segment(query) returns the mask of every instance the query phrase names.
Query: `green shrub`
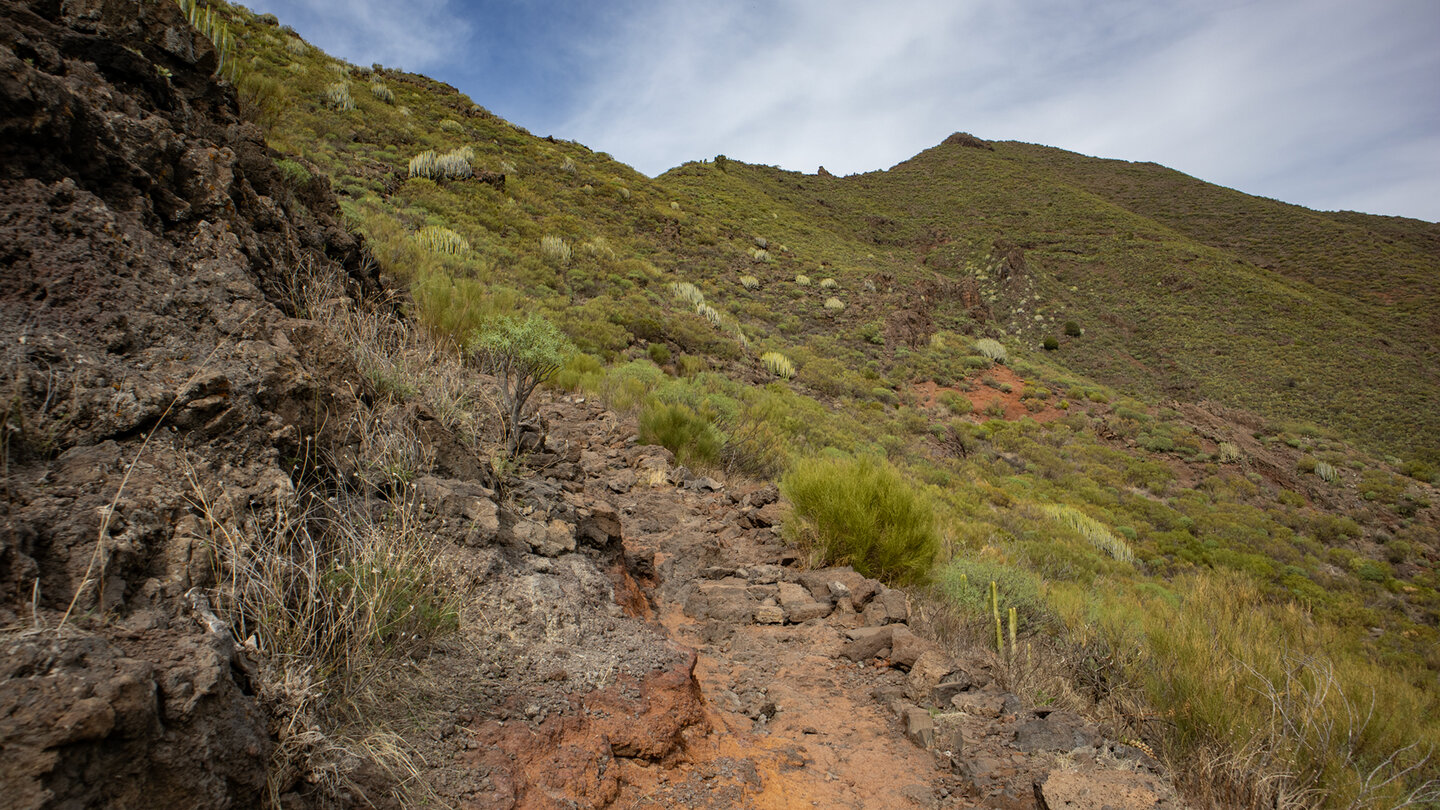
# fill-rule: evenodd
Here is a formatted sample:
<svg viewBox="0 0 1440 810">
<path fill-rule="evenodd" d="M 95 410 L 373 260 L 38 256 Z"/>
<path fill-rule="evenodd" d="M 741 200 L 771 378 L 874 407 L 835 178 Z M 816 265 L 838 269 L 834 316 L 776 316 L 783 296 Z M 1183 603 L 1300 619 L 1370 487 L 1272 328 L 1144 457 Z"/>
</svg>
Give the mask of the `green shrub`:
<svg viewBox="0 0 1440 810">
<path fill-rule="evenodd" d="M 990 598 L 990 582 L 996 582 L 1002 612 L 1013 606 L 1028 625 L 1043 621 L 1047 613 L 1041 592 L 1039 577 L 1021 567 L 998 562 L 957 557 L 938 570 L 936 579 L 942 593 L 968 617 L 989 620 L 991 615 Z"/>
<path fill-rule="evenodd" d="M 709 419 L 685 404 L 651 401 L 643 410 L 639 419 L 639 441 L 646 444 L 658 444 L 672 451 L 680 463 L 690 466 L 714 466 L 719 460 L 724 441 L 722 436 Z"/>
<path fill-rule="evenodd" d="M 913 583 L 925 580 L 939 548 L 931 507 L 890 464 L 872 459 L 812 458 L 796 462 L 780 481 L 780 488 L 793 505 L 798 522 L 786 526 L 793 539 L 811 542 L 825 564 L 851 564 L 864 575 L 899 583 Z"/>
<path fill-rule="evenodd" d="M 837 297 L 828 297 L 824 303 L 824 308 L 829 311 L 839 312 L 845 308 L 845 304 Z"/>
<path fill-rule="evenodd" d="M 501 379 L 500 395 L 504 408 L 502 415 L 511 455 L 515 455 L 519 448 L 519 430 L 525 406 L 533 390 L 558 371 L 565 359 L 573 350 L 568 341 L 552 323 L 536 314 L 524 320 L 508 317 L 494 319 L 482 325 L 466 342 L 467 355 L 484 371 Z"/>
<path fill-rule="evenodd" d="M 276 166 L 288 186 L 298 189 L 306 185 L 312 180 L 312 175 L 305 166 L 292 159 L 282 159 L 275 162 Z"/>
<path fill-rule="evenodd" d="M 575 353 L 570 356 L 556 373 L 550 378 L 549 385 L 559 390 L 570 392 L 578 390 L 584 385 L 598 381 L 603 369 L 602 359 L 593 355 L 582 353 Z"/>
<path fill-rule="evenodd" d="M 1058 340 L 1052 336 L 1048 336 L 1043 340 L 1042 345 L 1043 349 L 1047 351 L 1053 351 L 1058 350 L 1059 346 Z"/>
<path fill-rule="evenodd" d="M 683 377 L 692 377 L 707 370 L 709 365 L 705 358 L 687 354 L 682 354 L 677 361 L 677 373 Z"/>
<path fill-rule="evenodd" d="M 669 363 L 671 359 L 671 353 L 669 348 L 664 344 L 654 343 L 647 346 L 647 354 L 653 362 L 657 365 L 663 366 Z"/>
<path fill-rule="evenodd" d="M 1082 335 L 1082 331 L 1078 323 L 1072 320 L 1073 321 L 1066 321 L 1063 326 L 1064 334 L 1070 337 L 1078 337 Z"/>
<path fill-rule="evenodd" d="M 373 96 L 384 103 L 393 105 L 394 101 L 394 92 L 382 82 L 377 79 L 371 82 L 370 87 Z"/>
<path fill-rule="evenodd" d="M 943 405 L 954 414 L 961 416 L 970 414 L 974 409 L 972 401 L 966 397 L 960 395 L 953 392 L 945 392 L 940 395 L 940 400 Z"/>
</svg>

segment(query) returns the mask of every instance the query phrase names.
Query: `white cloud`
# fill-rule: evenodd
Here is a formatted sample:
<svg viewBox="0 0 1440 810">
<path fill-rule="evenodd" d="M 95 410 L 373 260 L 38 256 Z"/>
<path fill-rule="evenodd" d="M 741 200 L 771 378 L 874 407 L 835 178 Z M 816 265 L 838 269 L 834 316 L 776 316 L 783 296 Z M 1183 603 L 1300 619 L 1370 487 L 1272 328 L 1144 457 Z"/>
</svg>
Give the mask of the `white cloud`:
<svg viewBox="0 0 1440 810">
<path fill-rule="evenodd" d="M 651 173 L 715 153 L 812 172 L 819 163 L 838 173 L 885 168 L 961 129 L 988 138 L 1033 141 L 1101 156 L 1160 162 L 1213 182 L 1317 207 L 1358 207 L 1386 201 L 1384 211 L 1440 219 L 1440 176 L 1426 150 L 1440 128 L 1433 92 L 1440 65 L 1440 8 L 1429 0 L 1212 2 L 1181 0 L 1088 4 L 996 0 L 876 2 L 791 0 L 769 6 L 653 1 L 613 41 L 599 43 L 586 105 L 556 129 Z M 1399 172 L 1389 186 L 1378 178 Z"/>
<path fill-rule="evenodd" d="M 286 24 L 292 25 L 309 41 L 330 54 L 358 64 L 378 63 L 415 72 L 426 72 L 444 68 L 462 58 L 473 26 L 450 0 L 407 0 L 403 3 L 383 0 L 348 0 L 342 4 L 330 0 L 250 0 L 249 5 L 254 11 L 274 13 Z"/>
</svg>

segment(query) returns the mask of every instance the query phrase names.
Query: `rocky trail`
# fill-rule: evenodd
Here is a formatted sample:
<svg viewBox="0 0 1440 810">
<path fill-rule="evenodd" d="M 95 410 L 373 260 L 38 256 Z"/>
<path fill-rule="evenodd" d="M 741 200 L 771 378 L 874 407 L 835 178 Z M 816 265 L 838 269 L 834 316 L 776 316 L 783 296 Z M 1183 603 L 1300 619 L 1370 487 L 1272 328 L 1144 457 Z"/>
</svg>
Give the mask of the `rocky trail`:
<svg viewBox="0 0 1440 810">
<path fill-rule="evenodd" d="M 806 570 L 778 535 L 785 510 L 773 485 L 720 481 L 679 468 L 664 448 L 636 445 L 632 424 L 580 397 L 556 397 L 541 408 L 551 430 L 542 450 L 529 456 L 520 482 L 498 508 L 494 544 L 456 555 L 478 589 L 469 644 L 430 659 L 437 697 L 426 713 L 425 776 L 438 798 L 459 807 L 879 808 L 883 807 L 1128 808 L 1179 806 L 1156 764 L 1143 751 L 1103 738 L 1094 725 L 1069 712 L 1030 707 L 1001 686 L 994 656 L 982 651 L 948 652 L 910 629 L 908 596 L 846 568 Z M 452 510 L 459 483 L 429 479 L 432 511 Z M 597 590 L 610 594 L 603 612 L 576 599 Z M 463 665 L 470 655 L 483 662 L 478 670 Z"/>
</svg>

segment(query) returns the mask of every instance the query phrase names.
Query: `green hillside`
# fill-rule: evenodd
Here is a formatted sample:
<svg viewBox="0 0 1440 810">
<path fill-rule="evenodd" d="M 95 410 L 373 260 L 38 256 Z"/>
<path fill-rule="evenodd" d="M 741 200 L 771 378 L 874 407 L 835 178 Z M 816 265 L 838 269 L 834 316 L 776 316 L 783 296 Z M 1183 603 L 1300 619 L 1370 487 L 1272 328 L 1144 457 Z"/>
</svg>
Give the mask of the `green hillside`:
<svg viewBox="0 0 1440 810">
<path fill-rule="evenodd" d="M 887 171 L 838 178 L 715 159 L 684 164 L 653 180 L 578 143 L 535 136 L 500 119 L 452 88 L 415 74 L 344 64 L 315 49 L 272 19 L 229 8 L 243 112 L 261 125 L 296 199 L 329 182 L 416 327 L 453 353 L 494 317 L 527 311 L 554 321 L 577 348 L 552 384 L 586 393 L 638 418 L 641 441 L 665 444 L 691 467 L 779 481 L 798 508 L 789 536 L 820 560 L 850 563 L 906 583 L 977 644 L 987 643 L 989 582 L 1070 687 L 1064 697 L 1157 749 L 1200 803 L 1263 806 L 1281 789 L 1339 806 L 1388 806 L 1440 774 L 1426 749 L 1440 742 L 1440 510 L 1432 478 L 1440 461 L 1439 226 L 1394 218 L 1319 213 L 1222 189 L 1158 166 L 1099 160 L 1038 146 L 955 137 Z M 830 525 L 826 475 L 881 491 L 912 526 L 870 538 L 874 525 Z M 1319 688 L 1335 687 L 1301 709 L 1302 731 L 1277 723 L 1265 696 Z M 1387 708 L 1348 738 L 1314 730 L 1374 696 Z M 372 396 L 424 397 L 423 390 L 375 373 Z M 1033 683 L 1028 700 L 1057 699 Z"/>
</svg>

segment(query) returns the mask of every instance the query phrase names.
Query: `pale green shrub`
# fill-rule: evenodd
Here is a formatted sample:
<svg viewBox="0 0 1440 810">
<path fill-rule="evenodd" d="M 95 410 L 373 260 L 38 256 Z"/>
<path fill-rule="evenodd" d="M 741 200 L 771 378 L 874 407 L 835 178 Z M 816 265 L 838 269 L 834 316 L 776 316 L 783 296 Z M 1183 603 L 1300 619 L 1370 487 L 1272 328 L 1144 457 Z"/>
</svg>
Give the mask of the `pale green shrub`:
<svg viewBox="0 0 1440 810">
<path fill-rule="evenodd" d="M 703 293 L 695 285 L 688 282 L 676 282 L 671 284 L 671 290 L 675 297 L 698 309 L 705 304 L 705 298 Z"/>
<path fill-rule="evenodd" d="M 467 240 L 453 230 L 439 226 L 426 226 L 418 231 L 415 237 L 418 244 L 421 248 L 431 252 L 459 255 L 470 251 L 470 245 Z"/>
<path fill-rule="evenodd" d="M 1076 532 L 1097 548 L 1114 558 L 1123 562 L 1134 562 L 1134 553 L 1126 542 L 1112 533 L 1108 527 L 1086 514 L 1071 506 L 1060 504 L 1047 504 L 1040 507 L 1041 512 L 1059 524 Z"/>
<path fill-rule="evenodd" d="M 395 97 L 393 91 L 382 82 L 376 80 L 371 82 L 370 89 L 373 96 L 384 103 L 393 105 Z"/>
<path fill-rule="evenodd" d="M 836 297 L 828 297 L 824 303 L 824 309 L 836 312 L 844 309 L 845 305 L 841 300 Z"/>
<path fill-rule="evenodd" d="M 348 83 L 344 82 L 337 82 L 327 86 L 322 98 L 326 105 L 338 111 L 350 111 L 356 107 L 351 96 Z"/>
<path fill-rule="evenodd" d="M 1004 364 L 1008 359 L 1008 353 L 1004 346 L 997 341 L 989 338 L 983 338 L 976 341 L 972 346 L 973 351 L 994 362 Z"/>
<path fill-rule="evenodd" d="M 299 57 L 307 56 L 310 46 L 297 37 L 290 36 L 286 38 L 285 46 L 285 50 L 292 55 Z"/>
<path fill-rule="evenodd" d="M 768 262 L 772 259 L 769 251 L 763 248 L 756 248 L 751 251 L 751 255 L 754 261 L 759 262 Z"/>
<path fill-rule="evenodd" d="M 434 150 L 427 150 L 413 157 L 408 164 L 409 177 L 422 177 L 437 181 L 444 180 L 462 180 L 473 176 L 473 168 L 470 161 L 474 158 L 474 151 L 469 147 L 462 147 L 439 155 Z"/>
<path fill-rule="evenodd" d="M 799 286 L 811 286 L 811 280 L 809 276 L 801 274 L 795 277 L 795 283 Z"/>
<path fill-rule="evenodd" d="M 759 279 L 752 275 L 742 275 L 739 280 L 741 285 L 748 290 L 757 290 L 761 285 Z"/>
<path fill-rule="evenodd" d="M 540 239 L 540 247 L 542 255 L 550 262 L 561 265 L 568 265 L 572 258 L 572 248 L 561 236 L 547 235 Z"/>
<path fill-rule="evenodd" d="M 1333 484 L 1339 481 L 1339 473 L 1336 467 L 1325 461 L 1317 461 L 1314 468 L 1314 473 L 1323 480 L 1329 483 Z"/>
<path fill-rule="evenodd" d="M 833 278 L 828 277 L 823 279 L 819 283 L 819 288 L 829 290 L 838 288 L 838 282 Z"/>
<path fill-rule="evenodd" d="M 783 354 L 774 351 L 770 351 L 763 354 L 760 359 L 765 366 L 772 374 L 785 379 L 792 379 L 796 373 L 792 362 Z"/>
</svg>

